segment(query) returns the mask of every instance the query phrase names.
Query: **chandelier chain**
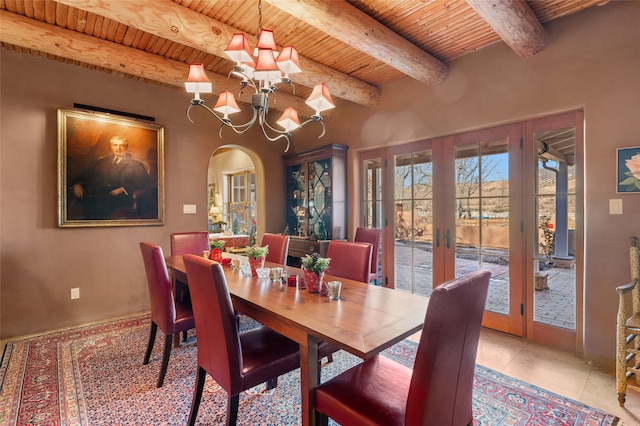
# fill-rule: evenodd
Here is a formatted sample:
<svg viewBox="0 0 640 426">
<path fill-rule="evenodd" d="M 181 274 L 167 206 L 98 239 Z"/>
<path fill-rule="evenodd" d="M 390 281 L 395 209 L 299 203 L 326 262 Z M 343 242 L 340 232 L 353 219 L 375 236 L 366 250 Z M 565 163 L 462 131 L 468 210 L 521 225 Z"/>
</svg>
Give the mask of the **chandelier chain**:
<svg viewBox="0 0 640 426">
<path fill-rule="evenodd" d="M 259 38 L 260 33 L 262 30 L 262 0 L 258 0 L 258 31 L 256 35 L 256 38 Z"/>
</svg>

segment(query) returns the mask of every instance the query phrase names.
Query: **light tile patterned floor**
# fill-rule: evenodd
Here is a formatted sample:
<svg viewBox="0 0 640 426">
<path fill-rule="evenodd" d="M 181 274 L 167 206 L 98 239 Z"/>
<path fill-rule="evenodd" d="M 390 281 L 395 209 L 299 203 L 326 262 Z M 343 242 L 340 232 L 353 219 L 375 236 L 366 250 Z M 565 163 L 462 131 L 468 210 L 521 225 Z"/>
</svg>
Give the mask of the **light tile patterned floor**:
<svg viewBox="0 0 640 426">
<path fill-rule="evenodd" d="M 591 366 L 581 359 L 579 355 L 572 352 L 553 348 L 493 330 L 482 329 L 478 351 L 477 362 L 484 366 L 586 404 L 603 410 L 619 417 L 625 426 L 640 425 L 640 388 L 627 390 L 627 399 L 624 408 L 618 406 L 615 377 Z"/>
</svg>

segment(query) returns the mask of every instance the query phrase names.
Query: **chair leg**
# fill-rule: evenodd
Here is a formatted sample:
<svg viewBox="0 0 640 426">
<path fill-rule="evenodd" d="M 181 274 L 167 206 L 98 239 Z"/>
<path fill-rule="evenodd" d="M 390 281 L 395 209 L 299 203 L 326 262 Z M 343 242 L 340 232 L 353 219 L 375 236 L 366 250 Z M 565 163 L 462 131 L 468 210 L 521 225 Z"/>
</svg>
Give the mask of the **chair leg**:
<svg viewBox="0 0 640 426">
<path fill-rule="evenodd" d="M 164 352 L 162 362 L 161 369 L 157 384 L 157 388 L 162 387 L 164 379 L 167 369 L 171 351 L 173 336 L 169 334 L 170 335 L 165 335 L 165 339 Z"/>
<path fill-rule="evenodd" d="M 188 334 L 188 330 L 184 330 L 182 333 L 183 338 L 183 342 L 186 342 L 187 340 Z"/>
<path fill-rule="evenodd" d="M 333 355 L 331 354 L 330 353 L 327 357 L 327 361 L 330 363 L 334 362 L 333 361 Z"/>
<path fill-rule="evenodd" d="M 239 403 L 239 394 L 228 397 L 228 404 L 227 417 L 226 426 L 236 426 L 238 413 Z"/>
<path fill-rule="evenodd" d="M 271 379 L 266 382 L 266 389 L 268 390 L 275 389 L 277 386 L 278 380 L 277 376 L 276 378 Z"/>
<path fill-rule="evenodd" d="M 152 321 L 151 323 L 149 339 L 146 352 L 143 363 L 143 365 L 147 365 L 149 362 L 152 351 L 154 345 L 156 334 L 157 329 L 157 325 Z"/>
<path fill-rule="evenodd" d="M 202 367 L 198 366 L 192 402 L 189 416 L 188 421 L 188 426 L 192 426 L 195 424 L 203 391 L 206 377 L 206 371 Z"/>
</svg>

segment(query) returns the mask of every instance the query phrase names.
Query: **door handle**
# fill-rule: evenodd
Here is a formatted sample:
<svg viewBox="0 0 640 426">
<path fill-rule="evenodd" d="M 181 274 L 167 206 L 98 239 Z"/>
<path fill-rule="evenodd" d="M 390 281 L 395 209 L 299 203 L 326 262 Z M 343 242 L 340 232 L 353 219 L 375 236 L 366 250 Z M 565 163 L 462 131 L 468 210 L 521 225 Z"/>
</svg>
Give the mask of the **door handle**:
<svg viewBox="0 0 640 426">
<path fill-rule="evenodd" d="M 435 244 L 436 248 L 439 248 L 440 244 L 440 232 L 439 228 L 437 228 L 435 234 Z"/>
<path fill-rule="evenodd" d="M 445 241 L 445 246 L 448 250 L 450 247 L 450 230 L 448 229 L 446 229 L 444 237 Z"/>
</svg>

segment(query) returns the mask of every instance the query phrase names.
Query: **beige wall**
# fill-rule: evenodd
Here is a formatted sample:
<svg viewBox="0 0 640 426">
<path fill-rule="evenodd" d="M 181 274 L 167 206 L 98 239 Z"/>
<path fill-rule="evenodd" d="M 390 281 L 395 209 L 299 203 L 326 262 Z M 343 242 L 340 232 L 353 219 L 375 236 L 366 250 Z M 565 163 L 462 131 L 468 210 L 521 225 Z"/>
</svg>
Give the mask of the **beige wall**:
<svg viewBox="0 0 640 426">
<path fill-rule="evenodd" d="M 346 125 L 337 131 L 343 135 L 342 143 L 350 144 L 350 157 L 354 158 L 357 151 L 407 141 L 431 138 L 566 111 L 583 109 L 585 117 L 585 235 L 584 346 L 585 358 L 610 365 L 615 356 L 615 328 L 617 308 L 616 287 L 630 280 L 628 248 L 630 235 L 640 235 L 640 194 L 616 194 L 616 148 L 640 146 L 637 128 L 640 110 L 640 2 L 612 2 L 545 25 L 550 35 L 550 45 L 535 57 L 524 59 L 517 57 L 504 43 L 497 43 L 479 52 L 466 55 L 452 63 L 448 79 L 437 88 L 428 88 L 407 79 L 384 87 L 384 104 L 373 112 L 354 111 L 362 125 Z M 609 215 L 609 201 L 613 198 L 623 199 L 624 215 Z M 349 193 L 353 195 L 358 171 L 351 167 Z M 352 208 L 350 230 L 359 215 Z M 352 111 L 345 108 L 343 116 L 352 116 Z"/>
<path fill-rule="evenodd" d="M 207 229 L 207 170 L 211 154 L 222 144 L 240 147 L 253 159 L 259 184 L 263 189 L 259 200 L 261 231 L 281 231 L 284 207 L 276 202 L 266 210 L 266 198 L 283 199 L 282 152 L 284 144 L 268 144 L 261 136 L 249 132 L 242 138 L 226 131 L 222 140 L 218 138 L 218 125 L 201 111 L 192 112 L 195 124 L 189 123 L 184 114 L 190 98 L 183 90 L 164 88 L 2 49 L 1 54 L 0 203 L 0 337 L 4 338 L 84 323 L 146 310 L 150 307 L 138 243 L 144 241 L 158 243 L 169 254 L 169 235 L 173 232 Z M 75 102 L 155 117 L 157 123 L 165 126 L 165 226 L 59 229 L 57 225 L 57 108 L 72 109 Z M 197 214 L 183 214 L 183 204 L 196 204 Z M 70 300 L 70 290 L 74 287 L 80 287 L 80 300 Z M 265 171 L 274 174 L 273 185 L 265 185 Z"/>
<path fill-rule="evenodd" d="M 206 228 L 206 170 L 213 150 L 224 144 L 244 146 L 257 168 L 260 220 L 268 231 L 281 231 L 283 204 L 264 200 L 283 200 L 282 144 L 269 144 L 258 134 L 239 137 L 225 131 L 222 141 L 217 137 L 218 126 L 202 113 L 194 115 L 195 125 L 188 123 L 183 114 L 189 98 L 181 91 L 146 84 L 2 49 L 1 85 L 0 232 L 1 338 L 112 317 L 148 309 L 146 287 L 137 243 L 142 240 L 160 243 L 167 252 L 170 232 Z M 355 159 L 359 150 L 465 131 L 568 110 L 585 109 L 585 207 L 585 358 L 598 362 L 615 358 L 616 286 L 629 281 L 628 235 L 640 235 L 640 194 L 615 194 L 615 148 L 639 146 L 637 123 L 640 116 L 640 2 L 613 2 L 545 25 L 551 37 L 550 46 L 533 58 L 520 59 L 501 42 L 453 62 L 447 82 L 432 89 L 408 79 L 383 87 L 383 104 L 375 110 L 337 101 L 338 108 L 327 117 L 327 135 L 319 141 L 312 125 L 294 137 L 294 151 L 332 142 L 350 145 L 349 158 Z M 165 127 L 166 225 L 159 227 L 60 229 L 56 228 L 56 108 L 71 108 L 74 102 L 154 116 Z M 357 164 L 350 163 L 349 178 L 350 210 L 349 236 L 353 234 L 358 216 L 355 201 Z M 608 199 L 621 197 L 624 207 L 623 216 L 608 215 Z M 197 204 L 198 215 L 182 215 L 182 204 Z M 81 287 L 81 299 L 70 301 L 69 288 Z"/>
</svg>

